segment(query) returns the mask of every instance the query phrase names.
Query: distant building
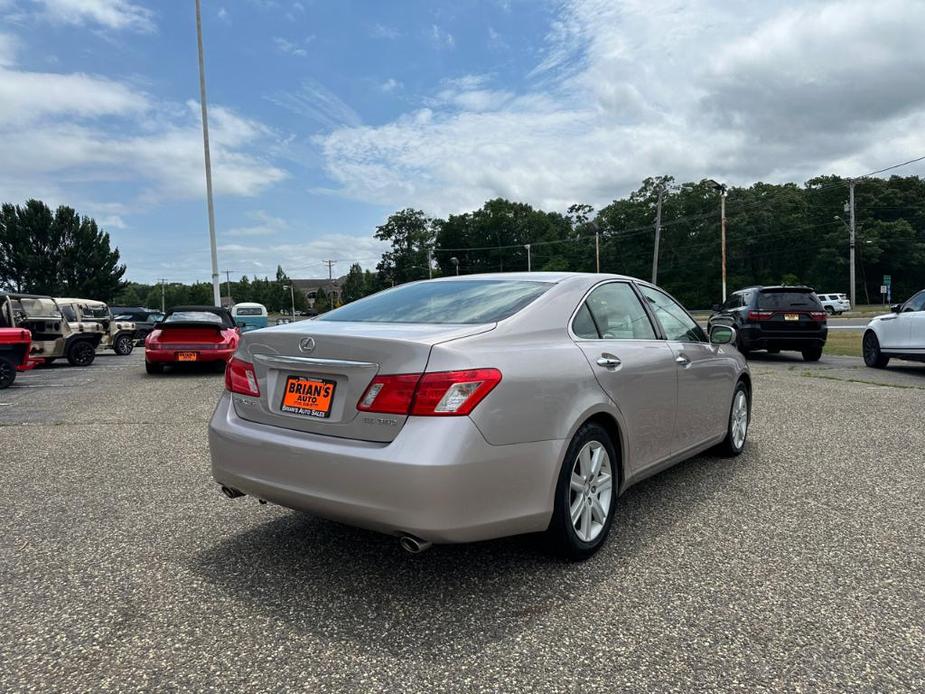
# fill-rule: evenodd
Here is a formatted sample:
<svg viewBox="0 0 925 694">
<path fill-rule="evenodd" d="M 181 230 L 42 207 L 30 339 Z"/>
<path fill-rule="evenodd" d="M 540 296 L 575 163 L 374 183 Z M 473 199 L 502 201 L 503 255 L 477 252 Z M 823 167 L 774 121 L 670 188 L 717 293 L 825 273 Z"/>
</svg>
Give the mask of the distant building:
<svg viewBox="0 0 925 694">
<path fill-rule="evenodd" d="M 305 298 L 309 308 L 314 308 L 315 299 L 320 288 L 333 304 L 339 304 L 342 300 L 342 290 L 344 277 L 331 279 L 326 278 L 314 279 L 293 279 L 292 283 L 296 290 L 302 293 Z"/>
</svg>

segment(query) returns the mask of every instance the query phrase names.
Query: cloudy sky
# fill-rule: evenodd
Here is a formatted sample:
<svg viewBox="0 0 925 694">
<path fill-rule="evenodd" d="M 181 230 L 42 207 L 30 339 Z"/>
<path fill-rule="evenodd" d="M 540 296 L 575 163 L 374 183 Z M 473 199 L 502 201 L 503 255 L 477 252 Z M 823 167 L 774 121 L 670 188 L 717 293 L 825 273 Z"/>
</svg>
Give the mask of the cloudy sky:
<svg viewBox="0 0 925 694">
<path fill-rule="evenodd" d="M 646 176 L 669 174 L 682 181 L 709 177 L 737 184 L 806 179 L 818 173 L 859 174 L 925 154 L 925 0 L 846 0 L 729 2 L 725 0 L 395 0 L 202 0 L 221 270 L 272 275 L 278 263 L 297 277 L 322 275 L 324 259 L 336 259 L 341 273 L 354 261 L 373 267 L 381 249 L 371 232 L 391 211 L 411 205 L 439 215 L 474 208 L 499 195 L 560 211 L 576 201 L 600 205 L 637 187 Z M 0 199 L 19 203 L 30 197 L 71 205 L 101 221 L 121 250 L 132 280 L 208 280 L 209 264 L 193 0 L 0 0 Z M 900 173 L 925 173 L 913 165 Z"/>
</svg>

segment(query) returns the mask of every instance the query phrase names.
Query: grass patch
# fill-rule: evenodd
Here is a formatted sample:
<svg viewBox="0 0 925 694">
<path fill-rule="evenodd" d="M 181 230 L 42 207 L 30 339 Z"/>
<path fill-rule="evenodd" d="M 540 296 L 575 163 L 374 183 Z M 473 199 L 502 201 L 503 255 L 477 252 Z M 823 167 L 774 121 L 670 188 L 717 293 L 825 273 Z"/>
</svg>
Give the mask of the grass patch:
<svg viewBox="0 0 925 694">
<path fill-rule="evenodd" d="M 824 354 L 861 357 L 862 355 L 862 342 L 863 330 L 830 330 L 828 334 L 824 350 Z"/>
</svg>

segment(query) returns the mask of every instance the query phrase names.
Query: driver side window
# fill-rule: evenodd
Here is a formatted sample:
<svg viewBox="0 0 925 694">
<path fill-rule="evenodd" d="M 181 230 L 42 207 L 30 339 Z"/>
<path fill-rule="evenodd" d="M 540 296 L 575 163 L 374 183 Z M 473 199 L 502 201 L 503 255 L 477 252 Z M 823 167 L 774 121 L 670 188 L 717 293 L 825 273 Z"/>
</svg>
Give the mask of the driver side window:
<svg viewBox="0 0 925 694">
<path fill-rule="evenodd" d="M 579 337 L 587 339 L 656 339 L 655 331 L 640 301 L 630 286 L 624 282 L 611 282 L 598 287 L 588 297 L 573 322 L 573 331 Z"/>
<path fill-rule="evenodd" d="M 921 291 L 910 299 L 904 307 L 903 312 L 925 311 L 925 291 Z"/>
<path fill-rule="evenodd" d="M 641 293 L 650 303 L 650 307 L 663 327 L 668 340 L 686 342 L 707 342 L 706 336 L 700 327 L 686 312 L 682 307 L 664 293 L 646 286 L 640 286 Z"/>
</svg>

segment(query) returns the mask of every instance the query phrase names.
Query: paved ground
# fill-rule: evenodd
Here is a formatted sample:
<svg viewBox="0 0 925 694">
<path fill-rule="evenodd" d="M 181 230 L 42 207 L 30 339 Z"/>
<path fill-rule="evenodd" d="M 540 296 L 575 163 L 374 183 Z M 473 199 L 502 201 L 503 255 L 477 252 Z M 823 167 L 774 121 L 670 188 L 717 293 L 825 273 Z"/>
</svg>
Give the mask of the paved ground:
<svg viewBox="0 0 925 694">
<path fill-rule="evenodd" d="M 811 367 L 787 355 L 755 357 L 756 410 L 747 453 L 734 461 L 700 457 L 638 485 L 621 498 L 611 542 L 596 558 L 576 566 L 543 555 L 535 537 L 434 549 L 416 558 L 402 553 L 394 540 L 246 500 L 226 501 L 210 481 L 204 428 L 222 381 L 214 373 L 145 377 L 138 353 L 127 358 L 102 355 L 90 369 L 53 368 L 25 374 L 14 388 L 0 392 L 0 505 L 0 691 L 75 691 L 175 689 L 261 691 L 469 691 L 908 690 L 925 689 L 925 428 L 925 364 L 870 371 L 856 359 L 827 357 Z"/>
</svg>

